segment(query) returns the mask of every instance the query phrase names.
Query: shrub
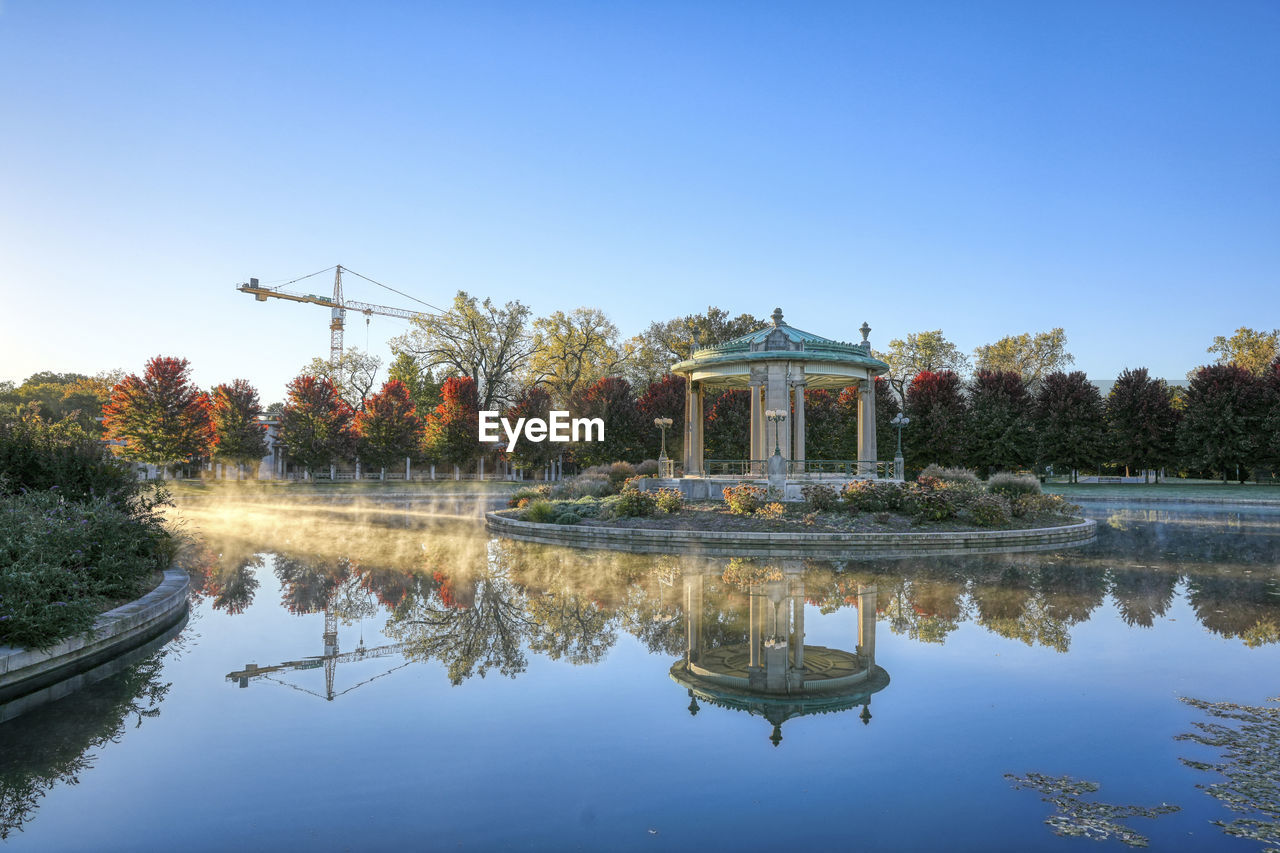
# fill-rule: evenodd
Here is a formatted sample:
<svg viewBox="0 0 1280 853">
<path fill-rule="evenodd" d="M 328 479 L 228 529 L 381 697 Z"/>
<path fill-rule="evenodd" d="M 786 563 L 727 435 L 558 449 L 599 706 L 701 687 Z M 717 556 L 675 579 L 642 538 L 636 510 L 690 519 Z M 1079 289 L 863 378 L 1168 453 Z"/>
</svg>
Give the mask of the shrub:
<svg viewBox="0 0 1280 853">
<path fill-rule="evenodd" d="M 1009 501 L 1000 495 L 985 494 L 979 496 L 972 501 L 968 509 L 977 525 L 983 527 L 999 527 L 1009 524 L 1011 513 Z"/>
<path fill-rule="evenodd" d="M 1010 501 L 1012 516 L 1017 517 L 1044 514 L 1048 515 L 1075 516 L 1080 513 L 1080 506 L 1068 502 L 1062 495 L 1036 494 L 1026 494 L 1018 496 Z"/>
<path fill-rule="evenodd" d="M 651 515 L 654 511 L 656 504 L 654 496 L 647 492 L 643 492 L 633 486 L 629 486 L 618 495 L 613 507 L 615 517 L 641 517 Z"/>
<path fill-rule="evenodd" d="M 684 500 L 683 493 L 678 489 L 673 488 L 669 489 L 664 488 L 657 491 L 654 496 L 655 500 L 656 509 L 665 514 L 670 514 L 678 512 L 683 508 Z"/>
<path fill-rule="evenodd" d="M 603 508 L 603 504 L 601 500 L 593 497 L 583 497 L 574 501 L 571 506 L 571 510 L 581 518 L 598 518 Z"/>
<path fill-rule="evenodd" d="M 945 467 L 934 464 L 930 464 L 920 473 L 919 478 L 930 478 L 950 483 L 962 483 L 980 487 L 981 483 L 980 479 L 973 470 L 957 467 Z"/>
<path fill-rule="evenodd" d="M 555 508 L 549 500 L 539 498 L 530 502 L 523 512 L 523 520 L 535 523 L 547 523 L 552 521 L 556 514 Z"/>
<path fill-rule="evenodd" d="M 12 420 L 0 419 L 0 494 L 57 489 L 63 497 L 78 501 L 106 497 L 116 506 L 127 509 L 146 488 L 131 469 L 117 460 L 96 440 L 70 419 L 49 423 L 32 413 Z"/>
<path fill-rule="evenodd" d="M 508 501 L 508 507 L 518 507 L 527 506 L 529 502 L 538 498 L 544 498 L 549 496 L 551 492 L 551 485 L 540 485 L 532 487 L 523 487 L 516 490 L 511 496 Z"/>
<path fill-rule="evenodd" d="M 616 493 L 617 489 L 605 474 L 592 473 L 590 468 L 587 472 L 557 484 L 550 492 L 553 497 L 564 499 L 577 499 L 583 497 L 602 497 Z"/>
<path fill-rule="evenodd" d="M 953 517 L 958 513 L 959 505 L 956 493 L 940 481 L 932 478 L 923 478 L 910 488 L 906 500 L 906 509 L 913 518 L 922 521 L 942 521 Z"/>
<path fill-rule="evenodd" d="M 571 510 L 566 510 L 557 515 L 554 519 L 554 523 L 558 525 L 570 525 L 579 523 L 582 519 L 579 515 Z"/>
<path fill-rule="evenodd" d="M 845 504 L 852 512 L 865 512 L 900 511 L 904 508 L 908 491 L 904 484 L 866 480 L 860 480 L 846 485 L 842 498 Z"/>
<path fill-rule="evenodd" d="M 615 487 L 619 486 L 629 479 L 636 476 L 636 470 L 630 463 L 619 461 L 611 464 L 608 469 L 608 478 Z"/>
<path fill-rule="evenodd" d="M 986 487 L 988 492 L 992 494 L 1002 495 L 1011 500 L 1021 495 L 1039 495 L 1042 491 L 1039 481 L 1033 475 L 1020 475 L 1005 472 L 993 475 L 988 479 Z"/>
<path fill-rule="evenodd" d="M 759 509 L 756 513 L 759 516 L 770 519 L 781 519 L 785 514 L 785 506 L 779 502 L 770 502 Z"/>
<path fill-rule="evenodd" d="M 731 513 L 743 515 L 750 515 L 754 513 L 761 507 L 765 493 L 765 489 L 748 483 L 744 483 L 734 487 L 728 487 L 723 490 L 724 497 Z"/>
<path fill-rule="evenodd" d="M 839 494 L 834 487 L 820 484 L 809 484 L 802 487 L 801 491 L 807 509 L 813 512 L 826 512 L 838 509 L 840 498 Z"/>
<path fill-rule="evenodd" d="M 654 476 L 658 474 L 659 466 L 658 461 L 653 459 L 647 459 L 635 466 L 635 473 L 639 476 Z"/>
</svg>

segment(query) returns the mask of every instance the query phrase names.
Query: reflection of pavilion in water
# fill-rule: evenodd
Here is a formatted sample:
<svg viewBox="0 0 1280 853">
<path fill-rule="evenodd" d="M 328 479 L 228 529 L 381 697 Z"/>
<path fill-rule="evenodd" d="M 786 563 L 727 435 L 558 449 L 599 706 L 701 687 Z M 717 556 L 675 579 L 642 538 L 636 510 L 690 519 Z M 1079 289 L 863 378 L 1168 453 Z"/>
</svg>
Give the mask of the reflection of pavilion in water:
<svg viewBox="0 0 1280 853">
<path fill-rule="evenodd" d="M 335 692 L 335 679 L 337 664 L 386 657 L 403 653 L 404 644 L 398 643 L 369 648 L 365 646 L 362 637 L 356 649 L 345 653 L 339 651 L 337 624 L 338 616 L 334 601 L 331 599 L 324 608 L 323 654 L 266 666 L 249 663 L 241 670 L 228 673 L 225 680 L 237 682 L 240 688 L 246 688 L 253 679 L 262 678 L 330 701 L 389 673 L 409 665 L 409 661 L 358 683 L 340 692 Z M 326 691 L 322 694 L 276 678 L 276 674 L 291 671 L 324 669 Z"/>
<path fill-rule="evenodd" d="M 860 706 L 862 723 L 870 723 L 870 696 L 888 686 L 889 674 L 875 663 L 876 586 L 859 584 L 857 591 L 858 626 L 855 652 L 804 644 L 805 593 L 802 563 L 790 560 L 782 565 L 781 579 L 767 579 L 749 586 L 748 643 L 706 648 L 705 635 L 704 574 L 685 574 L 686 655 L 669 669 L 672 679 L 689 691 L 691 715 L 699 713 L 699 701 L 761 716 L 774 725 L 771 739 L 776 747 L 782 741 L 782 723 L 797 716 L 844 711 Z"/>
</svg>

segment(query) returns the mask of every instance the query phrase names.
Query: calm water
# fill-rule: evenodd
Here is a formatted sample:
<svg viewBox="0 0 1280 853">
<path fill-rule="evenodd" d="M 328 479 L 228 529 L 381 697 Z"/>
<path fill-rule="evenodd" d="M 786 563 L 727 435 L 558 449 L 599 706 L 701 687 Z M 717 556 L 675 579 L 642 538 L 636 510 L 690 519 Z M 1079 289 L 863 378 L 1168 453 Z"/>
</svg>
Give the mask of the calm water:
<svg viewBox="0 0 1280 853">
<path fill-rule="evenodd" d="M 534 848 L 538 849 L 1088 849 L 1147 839 L 1153 849 L 1261 850 L 1263 842 L 1229 835 L 1213 821 L 1277 821 L 1277 715 L 1268 697 L 1280 696 L 1280 512 L 1098 508 L 1099 542 L 1087 548 L 1021 557 L 837 563 L 736 561 L 588 553 L 492 540 L 479 525 L 406 504 L 387 512 L 191 506 L 183 511 L 203 544 L 194 558 L 199 595 L 186 628 L 162 649 L 71 698 L 0 726 L 0 846 L 18 850 Z M 808 679 L 855 672 L 835 691 L 785 683 L 802 619 Z M 1199 723 L 1226 724 L 1214 746 L 1182 738 Z M 761 655 L 754 685 L 748 671 L 752 641 Z M 1229 780 L 1235 787 L 1212 796 L 1200 787 Z"/>
</svg>

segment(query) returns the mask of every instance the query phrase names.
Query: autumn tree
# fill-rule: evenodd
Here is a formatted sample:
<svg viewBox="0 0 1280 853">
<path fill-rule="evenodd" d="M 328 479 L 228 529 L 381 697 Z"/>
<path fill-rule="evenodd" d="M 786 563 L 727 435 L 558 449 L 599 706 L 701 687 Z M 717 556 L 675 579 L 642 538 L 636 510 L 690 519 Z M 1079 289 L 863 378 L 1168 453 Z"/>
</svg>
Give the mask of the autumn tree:
<svg viewBox="0 0 1280 853">
<path fill-rule="evenodd" d="M 597 381 L 583 391 L 573 406 L 575 417 L 602 418 L 604 425 L 604 441 L 582 441 L 574 447 L 575 458 L 583 465 L 607 464 L 616 461 L 640 461 L 647 436 L 644 426 L 645 422 L 630 384 L 624 379 L 617 377 L 606 377 Z"/>
<path fill-rule="evenodd" d="M 36 404 L 41 417 L 51 423 L 71 418 L 88 433 L 98 436 L 102 431 L 100 420 L 103 408 L 110 398 L 113 389 L 124 377 L 124 371 L 105 371 L 91 377 L 83 374 L 42 371 L 31 375 L 20 385 L 0 382 L 0 415 L 16 416 L 20 412 L 29 412 L 31 404 Z"/>
<path fill-rule="evenodd" d="M 332 383 L 337 394 L 355 411 L 362 410 L 377 381 L 377 374 L 382 362 L 380 358 L 353 348 L 344 351 L 336 364 L 324 359 L 315 358 L 302 369 L 301 374 L 327 379 Z"/>
<path fill-rule="evenodd" d="M 848 401 L 844 400 L 840 389 L 814 389 L 805 391 L 805 456 L 810 459 L 856 459 L 856 418 L 850 414 Z M 856 393 L 851 398 L 856 405 Z"/>
<path fill-rule="evenodd" d="M 396 354 L 408 353 L 425 369 L 434 373 L 438 369 L 452 375 L 471 379 L 476 384 L 478 408 L 485 410 L 497 410 L 500 402 L 511 400 L 519 389 L 518 377 L 536 350 L 528 326 L 529 308 L 516 300 L 500 307 L 487 298 L 481 302 L 464 291 L 458 291 L 450 310 L 439 314 L 419 315 L 413 319 L 414 329 L 392 341 Z"/>
<path fill-rule="evenodd" d="M 1035 443 L 1031 416 L 1032 400 L 1020 375 L 1012 371 L 977 370 L 969 388 L 968 413 L 965 448 L 965 466 L 979 470 L 985 477 L 1000 470 L 1015 470 L 1027 467 L 1035 460 Z"/>
<path fill-rule="evenodd" d="M 129 458 L 163 467 L 190 462 L 207 455 L 215 439 L 210 396 L 191 383 L 188 360 L 158 356 L 148 361 L 142 377 L 130 373 L 113 388 L 111 398 L 103 409 L 106 438 L 124 442 L 124 454 Z"/>
<path fill-rule="evenodd" d="M 657 459 L 660 453 L 662 436 L 661 431 L 652 424 L 657 417 L 672 418 L 673 424 L 666 432 L 666 446 L 669 459 L 681 459 L 683 452 L 683 428 L 685 416 L 685 396 L 686 378 L 680 375 L 666 374 L 660 379 L 649 384 L 636 402 L 648 428 L 647 440 L 643 442 L 643 457 Z"/>
<path fill-rule="evenodd" d="M 1234 469 L 1239 470 L 1242 482 L 1259 455 L 1262 423 L 1265 416 L 1264 384 L 1242 367 L 1234 365 L 1214 365 L 1199 368 L 1194 374 L 1186 393 L 1184 416 L 1179 428 L 1178 439 L 1182 458 L 1192 465 L 1203 469 L 1221 472 L 1224 484 Z"/>
<path fill-rule="evenodd" d="M 552 408 L 552 400 L 549 391 L 545 387 L 525 386 L 512 404 L 503 415 L 514 425 L 522 418 L 526 420 L 536 418 L 547 420 Z M 554 444 L 548 441 L 535 442 L 520 439 L 514 450 L 509 450 L 507 454 L 511 464 L 517 468 L 535 470 L 545 466 L 561 452 L 562 445 Z M 505 433 L 502 440 L 506 441 Z"/>
<path fill-rule="evenodd" d="M 371 466 L 381 468 L 385 477 L 385 467 L 419 454 L 424 426 L 406 385 L 398 380 L 388 380 L 379 392 L 369 397 L 363 410 L 355 416 L 355 428 L 359 435 L 358 447 L 360 458 Z"/>
<path fill-rule="evenodd" d="M 1215 336 L 1213 343 L 1206 352 L 1218 355 L 1217 365 L 1237 365 L 1257 377 L 1265 377 L 1270 369 L 1272 364 L 1280 355 L 1280 329 L 1274 329 L 1270 332 L 1257 330 L 1247 327 L 1241 327 L 1231 337 Z"/>
<path fill-rule="evenodd" d="M 1043 377 L 1035 396 L 1032 420 L 1035 430 L 1037 455 L 1042 462 L 1070 471 L 1073 483 L 1078 476 L 1077 469 L 1098 463 L 1105 456 L 1107 423 L 1103 401 L 1096 386 L 1088 381 L 1083 371 L 1067 373 L 1055 371 Z"/>
<path fill-rule="evenodd" d="M 1178 415 L 1173 405 L 1173 394 L 1163 380 L 1150 378 L 1146 367 L 1133 370 L 1125 369 L 1110 390 L 1106 403 L 1106 422 L 1114 459 L 1125 468 L 1127 475 L 1131 469 L 1145 470 L 1154 469 L 1158 472 L 1160 468 L 1174 461 L 1177 437 Z"/>
<path fill-rule="evenodd" d="M 913 379 L 907 390 L 905 413 L 911 419 L 904 436 L 905 452 L 914 467 L 923 467 L 934 463 L 945 466 L 955 466 L 963 464 L 967 411 L 960 376 L 949 369 L 937 372 L 923 371 Z"/>
<path fill-rule="evenodd" d="M 705 458 L 710 459 L 733 460 L 744 460 L 749 458 L 750 405 L 750 391 L 734 389 L 725 391 L 718 395 L 708 407 L 704 433 Z"/>
<path fill-rule="evenodd" d="M 689 358 L 693 350 L 695 340 L 699 347 L 714 346 L 763 328 L 767 323 L 749 314 L 743 314 L 733 317 L 727 311 L 710 305 L 705 313 L 688 315 L 663 322 L 653 322 L 643 335 L 665 363 L 664 373 L 672 363 Z"/>
<path fill-rule="evenodd" d="M 1033 385 L 1045 375 L 1074 362 L 1074 357 L 1066 351 L 1066 336 L 1063 328 L 1055 328 L 1047 332 L 1007 336 L 994 343 L 976 348 L 974 352 L 976 370 L 999 371 L 1012 371 L 1018 373 L 1028 385 Z"/>
<path fill-rule="evenodd" d="M 627 358 L 616 327 L 600 309 L 581 307 L 569 313 L 558 311 L 533 322 L 532 354 L 528 362 L 528 381 L 533 384 L 545 385 L 550 392 L 554 403 L 563 407 L 582 389 L 607 376 L 618 375 Z"/>
<path fill-rule="evenodd" d="M 247 380 L 237 379 L 230 383 L 216 386 L 213 393 L 212 417 L 216 441 L 214 452 L 215 458 L 236 464 L 239 468 L 252 461 L 261 459 L 267 452 L 264 427 L 257 419 L 262 413 L 258 393 Z"/>
<path fill-rule="evenodd" d="M 291 381 L 287 387 L 287 401 L 280 414 L 280 438 L 290 458 L 309 472 L 316 467 L 333 464 L 336 460 L 353 458 L 355 452 L 357 437 L 354 426 L 355 412 L 338 394 L 330 379 L 303 374 Z"/>
<path fill-rule="evenodd" d="M 463 467 L 475 460 L 481 452 L 478 429 L 478 410 L 476 382 L 471 377 L 455 377 L 447 378 L 441 387 L 441 403 L 427 416 L 423 446 L 428 458 Z"/>
<path fill-rule="evenodd" d="M 955 345 L 945 337 L 941 329 L 908 334 L 905 339 L 890 340 L 888 352 L 875 354 L 890 366 L 888 380 L 901 399 L 905 399 L 906 386 L 919 372 L 950 370 L 962 375 L 969 371 L 969 360 Z"/>
</svg>

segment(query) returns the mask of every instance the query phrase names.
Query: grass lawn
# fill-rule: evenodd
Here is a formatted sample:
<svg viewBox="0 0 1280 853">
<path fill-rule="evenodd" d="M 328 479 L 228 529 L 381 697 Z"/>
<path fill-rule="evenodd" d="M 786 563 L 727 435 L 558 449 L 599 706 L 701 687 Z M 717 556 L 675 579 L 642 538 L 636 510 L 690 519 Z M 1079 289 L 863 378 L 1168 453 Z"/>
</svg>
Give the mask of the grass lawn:
<svg viewBox="0 0 1280 853">
<path fill-rule="evenodd" d="M 440 479 L 434 481 L 368 480 L 311 481 L 307 482 L 278 480 L 251 481 L 182 479 L 164 481 L 166 486 L 176 498 L 196 496 L 269 496 L 276 497 L 299 496 L 349 496 L 389 494 L 504 494 L 527 484 L 498 480 L 485 481 Z"/>
<path fill-rule="evenodd" d="M 1071 500 L 1092 498 L 1138 499 L 1152 498 L 1165 499 L 1239 499 L 1280 501 L 1280 485 L 1225 483 L 1218 481 L 1196 480 L 1187 481 L 1175 480 L 1148 484 L 1077 484 L 1048 482 L 1044 486 L 1045 493 L 1060 494 Z"/>
</svg>

